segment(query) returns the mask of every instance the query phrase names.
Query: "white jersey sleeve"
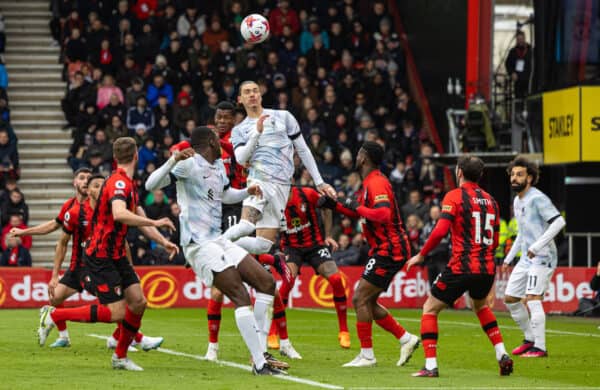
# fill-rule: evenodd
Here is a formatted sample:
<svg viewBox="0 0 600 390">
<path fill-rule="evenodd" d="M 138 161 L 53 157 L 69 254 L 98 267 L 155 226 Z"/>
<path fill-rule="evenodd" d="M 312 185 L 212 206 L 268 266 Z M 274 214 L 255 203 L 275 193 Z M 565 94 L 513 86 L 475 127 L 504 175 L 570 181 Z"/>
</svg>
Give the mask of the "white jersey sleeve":
<svg viewBox="0 0 600 390">
<path fill-rule="evenodd" d="M 560 212 L 556 208 L 548 196 L 540 192 L 538 196 L 533 199 L 533 203 L 535 206 L 538 212 L 545 222 L 549 222 L 560 215 Z"/>
<path fill-rule="evenodd" d="M 285 113 L 285 120 L 287 132 L 288 136 L 293 140 L 299 136 L 301 136 L 301 130 L 298 122 L 294 116 L 288 111 L 284 111 Z"/>
<path fill-rule="evenodd" d="M 171 172 L 176 178 L 180 179 L 184 179 L 189 178 L 191 172 L 194 165 L 194 159 L 192 158 L 188 158 L 188 159 L 181 161 L 180 161 L 172 168 Z"/>
</svg>

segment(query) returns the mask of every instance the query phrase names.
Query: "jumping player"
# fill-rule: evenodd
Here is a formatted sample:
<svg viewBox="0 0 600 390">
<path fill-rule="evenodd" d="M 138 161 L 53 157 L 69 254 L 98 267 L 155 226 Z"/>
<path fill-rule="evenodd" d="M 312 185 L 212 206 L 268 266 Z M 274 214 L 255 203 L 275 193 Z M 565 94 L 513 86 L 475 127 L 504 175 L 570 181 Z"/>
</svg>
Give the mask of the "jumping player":
<svg viewBox="0 0 600 390">
<path fill-rule="evenodd" d="M 361 353 L 354 359 L 343 367 L 368 367 L 376 365 L 376 360 L 372 346 L 372 320 L 385 330 L 393 334 L 400 344 L 400 357 L 396 365 L 401 366 L 407 362 L 419 344 L 419 339 L 405 330 L 377 300 L 380 294 L 387 290 L 396 273 L 400 271 L 410 255 L 410 247 L 390 183 L 386 176 L 378 169 L 382 162 L 384 151 L 380 145 L 374 142 L 364 142 L 355 161 L 364 182 L 355 199 L 339 199 L 338 203 L 327 197 L 320 198 L 319 205 L 332 208 L 352 218 L 364 218 L 363 231 L 370 248 L 368 261 L 353 297 L 353 302 L 357 317 L 357 331 L 361 346 Z"/>
<path fill-rule="evenodd" d="M 235 316 L 238 328 L 252 356 L 254 375 L 280 375 L 284 373 L 275 366 L 275 362 L 267 361 L 264 348 L 259 339 L 258 329 L 267 329 L 270 324 L 268 314 L 275 290 L 275 284 L 271 275 L 243 249 L 221 236 L 222 203 L 231 204 L 238 203 L 250 195 L 261 197 L 261 188 L 255 184 L 239 191 L 230 187 L 223 162 L 220 160 L 221 150 L 217 136 L 207 127 L 198 127 L 191 132 L 191 148 L 177 152 L 147 179 L 146 187 L 149 191 L 171 184 L 170 174 L 176 178 L 178 204 L 181 208 L 181 244 L 186 258 L 198 276 L 202 278 L 207 285 L 214 285 L 232 300 L 236 307 Z M 256 289 L 256 299 L 253 312 L 248 292 L 243 283 L 244 281 Z"/>
<path fill-rule="evenodd" d="M 524 342 L 512 351 L 512 355 L 520 355 L 524 357 L 544 357 L 548 355 L 545 341 L 545 314 L 542 302 L 544 295 L 557 264 L 557 250 L 553 239 L 565 226 L 566 222 L 548 197 L 534 186 L 538 182 L 539 174 L 538 166 L 524 158 L 519 157 L 511 162 L 507 170 L 512 190 L 518 194 L 514 197 L 513 208 L 518 224 L 518 233 L 516 239 L 504 261 L 503 268 L 505 272 L 519 251 L 521 256 L 511 273 L 505 292 L 505 303 L 512 316 L 524 333 Z M 525 297 L 526 307 L 521 301 Z"/>
<path fill-rule="evenodd" d="M 442 202 L 442 213 L 436 226 L 420 252 L 408 261 L 407 269 L 424 261 L 425 256 L 451 231 L 452 247 L 452 255 L 447 267 L 434 281 L 429 296 L 424 304 L 421 322 L 421 335 L 426 359 L 424 368 L 412 375 L 416 377 L 439 377 L 437 364 L 438 314 L 453 303 L 468 290 L 473 307 L 483 330 L 493 344 L 500 369 L 500 375 L 510 375 L 513 370 L 513 362 L 506 352 L 501 333 L 493 313 L 487 304 L 487 297 L 494 283 L 495 271 L 494 253 L 498 244 L 500 215 L 497 201 L 477 185 L 483 173 L 484 165 L 482 160 L 474 156 L 464 155 L 457 162 L 456 173 L 458 188 L 447 193 Z"/>
<path fill-rule="evenodd" d="M 98 297 L 101 304 L 80 308 L 83 321 L 120 322 L 119 340 L 112 358 L 112 368 L 139 371 L 144 370 L 126 357 L 128 347 L 138 332 L 146 303 L 138 278 L 127 258 L 125 237 L 129 226 L 136 226 L 150 239 L 165 247 L 172 257 L 178 252 L 178 247 L 166 239 L 156 228 L 163 227 L 174 230 L 174 224 L 167 218 L 156 220 L 146 218 L 143 210 L 138 204 L 138 197 L 132 179 L 138 160 L 137 147 L 134 139 L 129 137 L 120 137 L 113 144 L 113 155 L 117 162 L 117 168 L 106 180 L 102 188 L 92 219 L 91 236 L 83 255 L 85 270 L 83 279 L 86 289 Z M 65 319 L 53 316 L 54 307 L 49 307 L 41 313 L 40 334 L 45 333 L 46 337 L 56 322 Z"/>
</svg>

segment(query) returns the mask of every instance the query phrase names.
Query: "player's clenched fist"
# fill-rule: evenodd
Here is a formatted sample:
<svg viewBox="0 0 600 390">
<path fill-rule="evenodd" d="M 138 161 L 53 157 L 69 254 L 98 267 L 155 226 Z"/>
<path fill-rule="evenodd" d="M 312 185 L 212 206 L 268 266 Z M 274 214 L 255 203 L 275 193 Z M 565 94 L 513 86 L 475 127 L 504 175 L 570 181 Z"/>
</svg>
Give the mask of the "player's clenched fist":
<svg viewBox="0 0 600 390">
<path fill-rule="evenodd" d="M 256 125 L 256 129 L 261 135 L 264 129 L 264 121 L 270 116 L 268 115 L 262 115 L 258 120 Z"/>
<path fill-rule="evenodd" d="M 262 197 L 263 195 L 262 191 L 259 185 L 253 184 L 255 185 L 250 185 L 247 189 L 248 194 L 259 197 Z"/>
</svg>

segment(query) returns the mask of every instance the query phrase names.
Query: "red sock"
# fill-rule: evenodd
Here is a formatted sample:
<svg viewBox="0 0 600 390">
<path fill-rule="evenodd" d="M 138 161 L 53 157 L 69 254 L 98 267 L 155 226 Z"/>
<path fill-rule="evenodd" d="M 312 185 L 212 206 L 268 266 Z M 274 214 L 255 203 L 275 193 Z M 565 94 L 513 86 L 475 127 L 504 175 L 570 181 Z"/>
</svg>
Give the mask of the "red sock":
<svg viewBox="0 0 600 390">
<path fill-rule="evenodd" d="M 361 348 L 372 348 L 372 322 L 359 322 L 357 321 L 356 325 L 358 337 L 360 341 Z"/>
<path fill-rule="evenodd" d="M 295 284 L 295 277 L 292 281 L 292 283 L 287 283 L 285 279 L 286 278 L 282 278 L 282 283 L 279 289 L 279 294 L 281 297 L 283 304 L 287 306 L 289 295 Z"/>
<path fill-rule="evenodd" d="M 55 309 L 51 314 L 52 320 L 56 323 L 62 321 L 87 322 L 102 322 L 111 323 L 111 312 L 108 307 L 101 305 L 88 305 L 72 308 Z"/>
<path fill-rule="evenodd" d="M 288 339 L 288 334 L 285 307 L 280 296 L 276 295 L 274 300 L 273 313 L 273 322 L 275 325 L 278 333 L 281 339 Z"/>
<path fill-rule="evenodd" d="M 134 337 L 134 339 L 136 343 L 140 343 L 142 341 L 143 335 L 142 333 L 138 331 Z"/>
<path fill-rule="evenodd" d="M 114 331 L 112 335 L 112 337 L 116 340 L 118 340 L 120 336 L 120 332 L 121 328 L 120 324 L 117 324 L 117 326 Z"/>
<path fill-rule="evenodd" d="M 333 290 L 334 302 L 337 314 L 339 330 L 341 332 L 348 332 L 347 317 L 347 299 L 341 275 L 338 273 L 329 276 L 328 280 L 331 285 Z"/>
<path fill-rule="evenodd" d="M 67 329 L 66 321 L 59 321 L 57 322 L 54 323 L 59 331 L 63 331 Z M 62 309 L 64 308 L 64 304 L 59 304 L 61 305 L 55 305 L 56 309 Z"/>
<path fill-rule="evenodd" d="M 391 333 L 399 340 L 406 332 L 406 331 L 388 312 L 387 316 L 382 319 L 376 320 L 377 325 L 378 325 L 385 330 Z"/>
<path fill-rule="evenodd" d="M 125 319 L 121 323 L 121 330 L 117 345 L 115 352 L 118 358 L 123 358 L 127 356 L 127 350 L 132 341 L 137 333 L 141 325 L 141 321 L 143 314 L 136 314 L 131 311 L 127 305 L 125 315 Z"/>
<path fill-rule="evenodd" d="M 273 255 L 269 254 L 261 254 L 257 256 L 258 261 L 262 264 L 269 265 L 274 265 L 275 259 Z"/>
<path fill-rule="evenodd" d="M 222 302 L 219 302 L 212 299 L 209 299 L 207 307 L 207 314 L 209 337 L 209 343 L 218 343 L 218 336 L 220 327 Z"/>
<path fill-rule="evenodd" d="M 438 334 L 438 328 L 437 315 L 433 314 L 423 314 L 421 321 L 421 337 L 426 358 L 436 358 L 436 353 Z"/>
<path fill-rule="evenodd" d="M 487 335 L 493 345 L 503 342 L 502 336 L 496 320 L 495 316 L 489 307 L 486 306 L 477 312 L 478 317 L 483 330 Z"/>
</svg>

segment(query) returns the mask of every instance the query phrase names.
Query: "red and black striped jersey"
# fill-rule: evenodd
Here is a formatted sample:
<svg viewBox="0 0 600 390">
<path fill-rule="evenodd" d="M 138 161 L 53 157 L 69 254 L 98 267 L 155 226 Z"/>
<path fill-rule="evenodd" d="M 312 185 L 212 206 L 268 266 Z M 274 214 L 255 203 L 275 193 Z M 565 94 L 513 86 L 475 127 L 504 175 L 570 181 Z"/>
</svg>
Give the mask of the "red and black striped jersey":
<svg viewBox="0 0 600 390">
<path fill-rule="evenodd" d="M 231 187 L 235 189 L 242 189 L 246 187 L 247 177 L 247 170 L 241 165 L 236 162 L 233 152 L 234 148 L 230 141 L 231 135 L 231 130 L 220 136 L 221 143 L 227 143 L 230 148 L 221 147 L 221 157 L 225 166 L 226 172 L 230 182 Z"/>
<path fill-rule="evenodd" d="M 499 208 L 495 199 L 476 184 L 471 182 L 466 182 L 462 186 L 447 193 L 442 202 L 442 209 L 441 218 L 449 219 L 451 223 L 452 254 L 448 266 L 454 274 L 488 274 L 493 275 L 495 271 L 494 255 L 498 242 L 500 221 Z"/>
<path fill-rule="evenodd" d="M 373 209 L 384 207 L 390 208 L 391 214 L 391 221 L 384 223 L 379 223 L 365 219 L 362 230 L 365 237 L 370 248 L 369 255 L 377 254 L 381 256 L 390 257 L 395 261 L 406 261 L 410 256 L 410 246 L 390 182 L 379 170 L 374 170 L 365 177 L 361 188 L 356 195 L 360 205 Z"/>
<path fill-rule="evenodd" d="M 64 221 L 64 216 L 67 211 L 75 204 L 73 203 L 78 203 L 77 199 L 76 197 L 72 197 L 65 201 L 61 207 L 60 211 L 56 218 L 55 219 L 56 223 L 57 223 L 62 226 Z"/>
<path fill-rule="evenodd" d="M 292 187 L 285 211 L 286 223 L 286 229 L 281 239 L 281 248 L 310 248 L 324 245 L 324 235 L 320 226 L 316 206 L 318 200 L 320 196 L 314 189 L 306 187 Z"/>
<path fill-rule="evenodd" d="M 70 270 L 73 270 L 77 267 L 82 265 L 82 251 L 85 243 L 89 238 L 91 230 L 91 220 L 94 211 L 91 206 L 88 198 L 83 202 L 75 202 L 69 210 L 64 214 L 63 229 L 66 233 L 72 235 L 72 250 L 70 266 Z"/>
<path fill-rule="evenodd" d="M 112 212 L 112 202 L 116 200 L 121 200 L 126 202 L 126 208 L 135 214 L 138 203 L 138 195 L 133 182 L 122 168 L 117 168 L 105 181 L 101 189 L 98 201 L 92 219 L 91 235 L 88 246 L 86 249 L 86 255 L 98 258 L 118 260 L 126 256 L 125 242 L 128 226 L 114 220 Z"/>
</svg>

